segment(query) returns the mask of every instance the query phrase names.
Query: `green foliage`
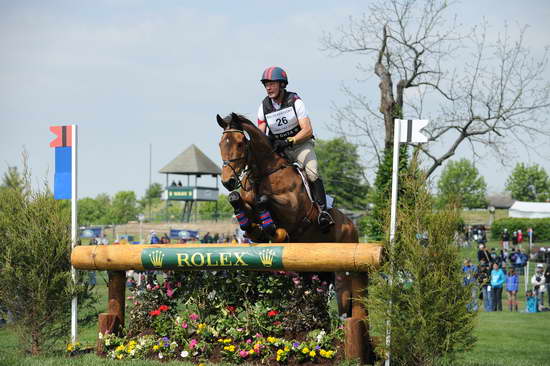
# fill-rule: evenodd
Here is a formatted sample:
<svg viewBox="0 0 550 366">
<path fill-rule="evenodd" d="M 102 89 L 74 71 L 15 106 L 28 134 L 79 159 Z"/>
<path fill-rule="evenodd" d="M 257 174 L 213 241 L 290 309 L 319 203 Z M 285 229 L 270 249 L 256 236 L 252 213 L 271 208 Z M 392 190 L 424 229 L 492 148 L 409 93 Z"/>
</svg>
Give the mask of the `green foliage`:
<svg viewBox="0 0 550 366">
<path fill-rule="evenodd" d="M 528 228 L 533 228 L 534 240 L 541 241 L 550 241 L 550 218 L 540 218 L 536 219 L 522 218 L 504 218 L 495 221 L 491 226 L 491 233 L 493 238 L 500 238 L 505 227 L 510 232 L 521 230 L 524 235 L 525 240 L 528 240 L 527 232 Z"/>
<path fill-rule="evenodd" d="M 156 199 L 154 198 L 160 199 L 162 194 L 164 190 L 164 187 L 159 183 L 152 183 L 147 189 L 143 198 L 145 200 L 152 199 Z"/>
<path fill-rule="evenodd" d="M 131 191 L 121 191 L 117 192 L 113 198 L 112 203 L 110 208 L 109 217 L 110 221 L 115 224 L 125 224 L 136 219 L 138 213 L 136 196 L 135 192 Z"/>
<path fill-rule="evenodd" d="M 86 287 L 73 285 L 70 273 L 70 210 L 67 202 L 54 200 L 51 193 L 47 190 L 23 194 L 20 189 L 0 189 L 0 298 L 3 306 L 13 314 L 17 331 L 22 349 L 33 354 L 37 354 L 47 349 L 54 343 L 65 340 L 70 323 L 70 304 L 73 296 L 78 296 L 81 309 L 89 307 L 89 291 Z"/>
<path fill-rule="evenodd" d="M 105 194 L 101 194 L 96 197 L 96 199 L 90 198 L 83 198 L 78 200 L 78 219 L 80 225 L 95 225 L 110 224 L 108 215 L 111 205 L 109 197 Z"/>
<path fill-rule="evenodd" d="M 29 183 L 26 175 L 27 171 L 25 167 L 25 171 L 22 175 L 16 166 L 8 166 L 8 170 L 4 174 L 2 180 L 2 184 L 0 185 L 0 189 L 12 189 L 22 193 L 29 189 Z"/>
<path fill-rule="evenodd" d="M 486 191 L 487 185 L 483 177 L 479 175 L 479 172 L 472 162 L 464 158 L 458 161 L 450 161 L 445 167 L 438 182 L 439 200 L 439 208 L 455 202 L 463 207 L 472 208 L 483 208 L 487 206 L 486 195 Z"/>
<path fill-rule="evenodd" d="M 323 179 L 327 193 L 334 197 L 338 206 L 349 210 L 358 209 L 364 210 L 366 205 L 366 198 L 369 188 L 368 184 L 365 179 L 364 170 L 360 163 L 360 158 L 357 151 L 357 146 L 348 142 L 343 138 L 336 138 L 328 141 L 316 140 L 316 154 L 318 159 L 320 175 Z"/>
<path fill-rule="evenodd" d="M 368 201 L 373 204 L 373 210 L 359 221 L 358 228 L 361 235 L 367 235 L 370 240 L 382 240 L 384 233 L 384 226 L 387 219 L 386 216 L 391 200 L 391 186 L 393 158 L 393 149 L 384 149 L 382 163 L 379 165 L 374 186 L 369 193 Z M 406 145 L 400 146 L 399 171 L 401 173 L 407 169 L 408 154 Z"/>
<path fill-rule="evenodd" d="M 226 195 L 220 194 L 217 201 L 210 201 L 198 202 L 198 211 L 199 219 L 204 220 L 210 220 L 222 218 L 229 218 L 233 216 L 233 209 L 228 200 Z M 217 211 L 218 211 L 216 216 L 216 203 L 217 205 Z"/>
<path fill-rule="evenodd" d="M 550 199 L 550 180 L 546 171 L 537 164 L 530 166 L 518 162 L 506 182 L 506 190 L 510 191 L 513 199 L 522 201 L 535 202 L 543 202 Z"/>
<path fill-rule="evenodd" d="M 386 320 L 390 319 L 391 329 L 391 350 L 392 364 L 401 365 L 433 365 L 444 357 L 451 358 L 457 353 L 470 348 L 475 340 L 472 334 L 476 313 L 467 312 L 467 305 L 471 300 L 469 287 L 463 286 L 461 266 L 458 249 L 452 242 L 459 220 L 459 213 L 455 210 L 446 209 L 434 211 L 432 198 L 422 177 L 408 177 L 404 180 L 398 210 L 398 228 L 394 245 L 385 244 L 389 260 L 385 263 L 379 272 L 372 275 L 366 302 L 368 308 L 372 334 L 384 338 L 386 334 Z M 382 355 L 386 351 L 385 344 L 381 343 L 376 350 Z"/>
</svg>

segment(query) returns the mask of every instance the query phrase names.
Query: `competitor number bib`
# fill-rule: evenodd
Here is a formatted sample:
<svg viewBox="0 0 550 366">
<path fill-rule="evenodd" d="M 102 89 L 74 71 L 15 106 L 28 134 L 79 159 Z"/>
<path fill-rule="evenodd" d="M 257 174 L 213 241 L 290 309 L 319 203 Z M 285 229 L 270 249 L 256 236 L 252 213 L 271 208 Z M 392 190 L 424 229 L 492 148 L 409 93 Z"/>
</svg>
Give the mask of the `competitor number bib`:
<svg viewBox="0 0 550 366">
<path fill-rule="evenodd" d="M 294 111 L 293 107 L 288 107 L 283 109 L 270 113 L 265 116 L 269 129 L 274 136 L 280 139 L 295 135 L 300 129 L 297 117 Z"/>
</svg>

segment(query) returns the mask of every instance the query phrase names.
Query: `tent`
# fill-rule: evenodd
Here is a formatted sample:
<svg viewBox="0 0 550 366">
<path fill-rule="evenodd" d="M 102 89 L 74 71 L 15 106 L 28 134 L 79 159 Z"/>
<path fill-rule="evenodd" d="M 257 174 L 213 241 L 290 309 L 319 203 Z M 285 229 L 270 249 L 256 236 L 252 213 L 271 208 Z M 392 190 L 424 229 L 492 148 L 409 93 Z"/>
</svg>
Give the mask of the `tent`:
<svg viewBox="0 0 550 366">
<path fill-rule="evenodd" d="M 517 201 L 509 208 L 509 217 L 522 218 L 550 218 L 550 202 L 527 202 Z"/>
</svg>

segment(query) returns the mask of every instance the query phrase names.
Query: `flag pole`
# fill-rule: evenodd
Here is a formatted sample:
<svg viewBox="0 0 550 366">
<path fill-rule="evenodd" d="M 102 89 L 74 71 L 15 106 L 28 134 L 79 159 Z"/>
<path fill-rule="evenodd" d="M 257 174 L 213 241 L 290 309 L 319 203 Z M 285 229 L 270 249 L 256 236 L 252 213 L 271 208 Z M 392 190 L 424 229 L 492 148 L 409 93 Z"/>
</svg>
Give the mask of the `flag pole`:
<svg viewBox="0 0 550 366">
<path fill-rule="evenodd" d="M 396 119 L 394 121 L 394 133 L 393 156 L 392 181 L 391 208 L 390 233 L 390 255 L 394 255 L 391 250 L 395 238 L 396 224 L 397 217 L 396 216 L 397 209 L 398 187 L 399 154 L 399 150 L 401 133 L 401 125 L 400 120 Z M 390 366 L 390 362 L 391 354 L 390 350 L 391 338 L 391 323 L 389 318 L 386 322 L 386 346 L 388 350 L 387 354 L 387 358 L 385 361 L 385 366 Z M 389 284 L 391 289 L 393 282 L 393 270 L 392 259 L 390 256 L 390 267 Z M 390 299 L 390 309 L 392 304 L 391 297 Z"/>
<path fill-rule="evenodd" d="M 71 178 L 71 253 L 73 248 L 74 249 L 77 243 L 78 230 L 77 223 L 77 168 L 77 150 L 78 146 L 77 135 L 77 125 L 73 124 L 71 129 L 72 137 L 71 162 L 72 173 Z M 76 296 L 72 298 L 71 309 L 71 339 L 73 343 L 77 343 L 77 298 Z M 77 281 L 75 268 L 71 265 L 71 274 L 73 283 L 76 287 L 76 281 Z"/>
</svg>

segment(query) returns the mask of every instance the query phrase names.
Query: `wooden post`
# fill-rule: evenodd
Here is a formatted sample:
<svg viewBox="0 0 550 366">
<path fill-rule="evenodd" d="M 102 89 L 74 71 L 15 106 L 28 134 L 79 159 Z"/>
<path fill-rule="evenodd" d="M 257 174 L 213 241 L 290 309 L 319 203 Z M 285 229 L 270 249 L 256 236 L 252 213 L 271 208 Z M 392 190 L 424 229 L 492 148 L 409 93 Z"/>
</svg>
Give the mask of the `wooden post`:
<svg viewBox="0 0 550 366">
<path fill-rule="evenodd" d="M 99 314 L 99 332 L 104 335 L 107 334 L 120 334 L 120 331 L 124 328 L 125 306 L 125 296 L 126 276 L 125 271 L 108 271 L 108 275 L 109 279 L 108 284 L 108 312 Z M 100 354 L 104 353 L 104 344 L 102 339 L 98 339 L 96 352 Z"/>
<path fill-rule="evenodd" d="M 373 364 L 375 360 L 373 349 L 369 337 L 367 325 L 367 311 L 361 299 L 366 295 L 366 290 L 368 282 L 368 275 L 365 273 L 351 273 L 351 279 L 352 313 L 350 318 L 345 320 L 345 359 L 350 360 L 355 359 L 360 360 L 361 364 Z"/>
</svg>

